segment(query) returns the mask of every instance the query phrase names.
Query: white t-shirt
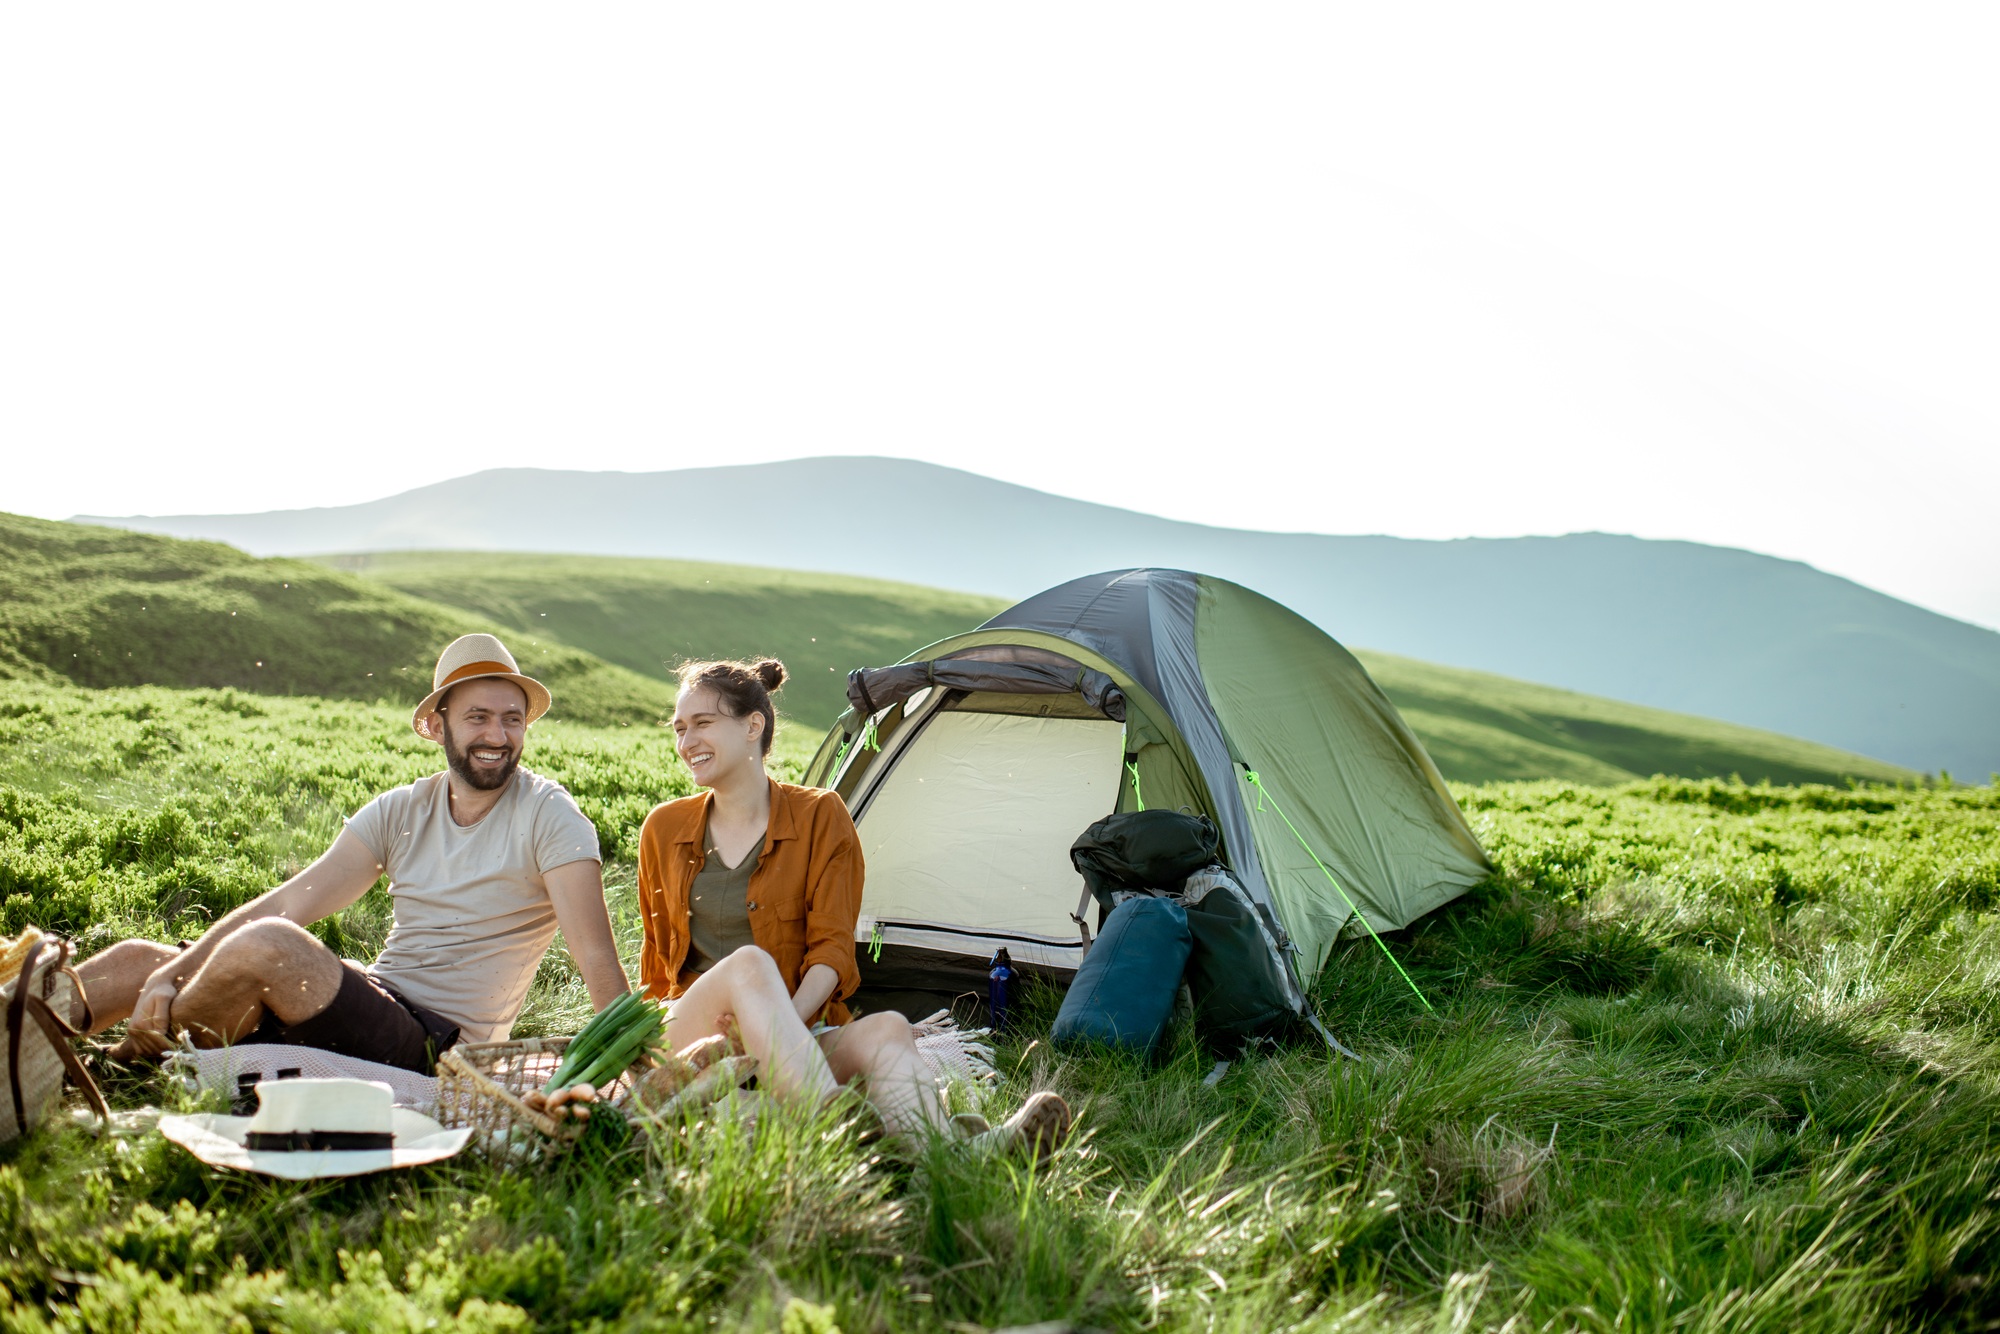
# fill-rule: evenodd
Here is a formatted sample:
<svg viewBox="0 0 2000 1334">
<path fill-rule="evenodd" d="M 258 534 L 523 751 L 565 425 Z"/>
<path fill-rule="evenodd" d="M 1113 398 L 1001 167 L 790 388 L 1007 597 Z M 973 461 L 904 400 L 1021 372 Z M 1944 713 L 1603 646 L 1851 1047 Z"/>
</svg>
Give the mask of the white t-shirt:
<svg viewBox="0 0 2000 1334">
<path fill-rule="evenodd" d="M 403 996 L 460 1025 L 462 1042 L 505 1041 L 558 926 L 543 875 L 578 860 L 601 860 L 595 829 L 561 785 L 524 769 L 517 769 L 500 799 L 477 824 L 462 828 L 450 816 L 447 773 L 435 774 L 378 796 L 347 821 L 347 828 L 374 852 L 388 877 L 393 909 L 393 929 L 371 971 Z"/>
</svg>

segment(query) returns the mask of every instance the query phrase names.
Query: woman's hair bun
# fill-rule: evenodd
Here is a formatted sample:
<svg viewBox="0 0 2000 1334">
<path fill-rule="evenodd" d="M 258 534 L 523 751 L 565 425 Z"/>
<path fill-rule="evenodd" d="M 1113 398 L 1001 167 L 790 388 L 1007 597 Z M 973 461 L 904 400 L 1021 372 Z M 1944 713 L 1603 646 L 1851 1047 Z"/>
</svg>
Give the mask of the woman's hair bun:
<svg viewBox="0 0 2000 1334">
<path fill-rule="evenodd" d="M 788 673 L 782 662 L 771 658 L 757 662 L 753 669 L 767 691 L 776 692 L 788 678 Z"/>
</svg>

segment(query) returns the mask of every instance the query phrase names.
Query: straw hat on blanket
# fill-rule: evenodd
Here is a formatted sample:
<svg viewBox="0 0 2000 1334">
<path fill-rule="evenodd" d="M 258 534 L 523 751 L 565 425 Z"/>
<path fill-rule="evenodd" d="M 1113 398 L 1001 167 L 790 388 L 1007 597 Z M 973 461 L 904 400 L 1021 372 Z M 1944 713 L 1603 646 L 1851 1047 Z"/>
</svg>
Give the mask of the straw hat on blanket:
<svg viewBox="0 0 2000 1334">
<path fill-rule="evenodd" d="M 430 740 L 441 741 L 441 736 L 433 736 L 423 726 L 450 688 L 469 680 L 492 678 L 508 680 L 519 686 L 526 696 L 528 708 L 527 721 L 533 723 L 549 710 L 552 700 L 549 690 L 539 682 L 520 673 L 516 660 L 498 638 L 489 634 L 476 633 L 463 636 L 449 644 L 440 655 L 434 671 L 433 689 L 415 709 L 412 719 L 413 729 Z"/>
<path fill-rule="evenodd" d="M 387 1084 L 359 1079 L 293 1079 L 258 1083 L 259 1109 L 253 1117 L 214 1114 L 168 1115 L 160 1118 L 159 1131 L 209 1165 L 251 1171 L 290 1180 L 344 1177 L 438 1161 L 460 1152 L 472 1133 L 470 1129 L 446 1130 L 434 1119 L 395 1105 Z"/>
</svg>

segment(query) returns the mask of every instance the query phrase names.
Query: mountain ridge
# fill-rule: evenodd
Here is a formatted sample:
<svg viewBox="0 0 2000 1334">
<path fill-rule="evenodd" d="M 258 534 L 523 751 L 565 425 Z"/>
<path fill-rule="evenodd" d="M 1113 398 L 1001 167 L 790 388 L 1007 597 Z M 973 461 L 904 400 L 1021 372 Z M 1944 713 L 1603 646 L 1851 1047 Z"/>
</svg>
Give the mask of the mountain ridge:
<svg viewBox="0 0 2000 1334">
<path fill-rule="evenodd" d="M 227 541 L 266 555 L 465 548 L 726 561 L 844 573 L 1015 597 L 1097 570 L 1140 565 L 1180 566 L 1231 579 L 1285 602 L 1347 644 L 1796 736 L 1922 770 L 1950 770 L 1980 778 L 2000 768 L 2000 633 L 1950 619 L 1801 563 L 1735 549 L 1607 534 L 1439 540 L 1255 532 L 1189 523 L 1059 496 L 937 465 L 868 457 L 824 458 L 631 474 L 528 469 L 488 470 L 359 505 L 236 516 L 80 517 L 80 521 Z"/>
</svg>

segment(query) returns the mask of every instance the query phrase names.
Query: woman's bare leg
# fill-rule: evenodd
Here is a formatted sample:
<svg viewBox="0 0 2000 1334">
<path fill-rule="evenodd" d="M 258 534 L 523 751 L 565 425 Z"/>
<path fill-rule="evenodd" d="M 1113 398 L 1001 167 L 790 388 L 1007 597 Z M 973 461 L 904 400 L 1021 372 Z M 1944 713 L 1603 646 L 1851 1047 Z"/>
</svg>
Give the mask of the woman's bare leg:
<svg viewBox="0 0 2000 1334">
<path fill-rule="evenodd" d="M 858 1077 L 864 1079 L 867 1096 L 890 1134 L 911 1138 L 952 1131 L 934 1080 L 918 1051 L 911 1025 L 900 1013 L 882 1012 L 862 1017 L 820 1037 L 819 1041 L 834 1078 L 844 1085 Z"/>
<path fill-rule="evenodd" d="M 885 1012 L 861 1018 L 819 1039 L 834 1075 L 844 1083 L 857 1077 L 864 1079 L 869 1099 L 891 1134 L 918 1143 L 936 1134 L 959 1141 L 980 1152 L 1025 1153 L 1041 1160 L 1066 1138 L 1073 1120 L 1067 1104 L 1053 1092 L 1034 1093 L 1004 1124 L 973 1135 L 947 1117 L 932 1074 L 917 1049 L 911 1024 L 900 1014 Z"/>
<path fill-rule="evenodd" d="M 888 1012 L 863 1017 L 815 1041 L 797 1015 L 774 961 L 763 950 L 751 946 L 738 950 L 697 980 L 669 1010 L 667 1041 L 674 1051 L 725 1029 L 732 1016 L 746 1050 L 758 1060 L 760 1083 L 778 1097 L 807 1097 L 815 1107 L 853 1078 L 865 1078 L 868 1097 L 890 1133 L 908 1140 L 961 1134 L 946 1116 L 934 1082 L 917 1049 L 910 1024 L 900 1015 Z M 1043 1157 L 1068 1133 L 1071 1118 L 1067 1105 L 1053 1093 L 1039 1093 L 1004 1125 L 966 1142 L 976 1146 L 990 1139 L 996 1149 L 1024 1149 Z"/>
<path fill-rule="evenodd" d="M 704 1037 L 724 1031 L 731 1016 L 747 1052 L 757 1060 L 759 1084 L 780 1098 L 800 1098 L 817 1107 L 839 1088 L 821 1050 L 797 1014 L 773 959 L 759 947 L 747 946 L 736 951 L 701 976 L 671 1006 L 667 1023 L 667 1045 L 677 1051 Z"/>
</svg>

